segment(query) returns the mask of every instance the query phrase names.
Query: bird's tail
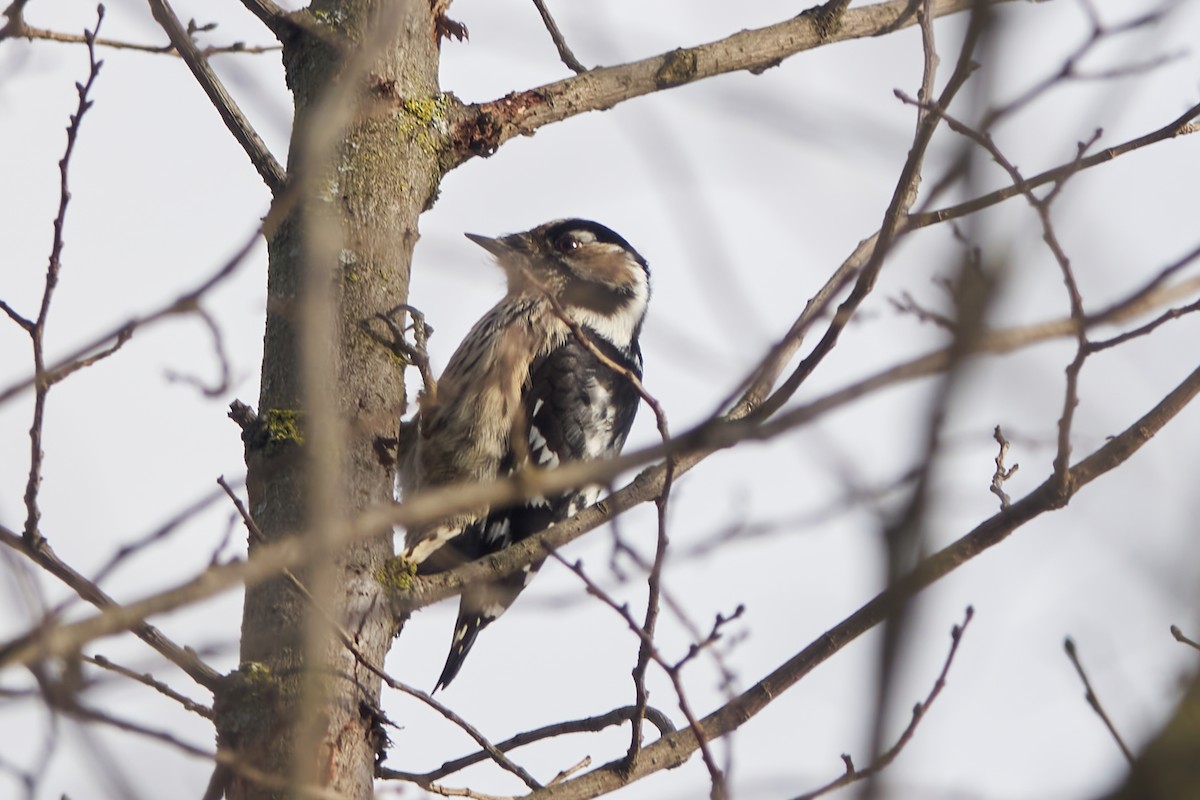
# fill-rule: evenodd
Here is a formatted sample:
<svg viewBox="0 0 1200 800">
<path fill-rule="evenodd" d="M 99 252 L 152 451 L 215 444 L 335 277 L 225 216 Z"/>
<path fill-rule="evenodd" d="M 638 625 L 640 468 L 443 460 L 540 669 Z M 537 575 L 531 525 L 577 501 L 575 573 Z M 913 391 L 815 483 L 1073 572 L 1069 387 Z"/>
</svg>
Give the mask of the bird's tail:
<svg viewBox="0 0 1200 800">
<path fill-rule="evenodd" d="M 458 673 L 479 632 L 502 615 L 531 580 L 544 562 L 540 561 L 498 580 L 469 586 L 463 592 L 451 647 L 442 673 L 434 690 L 445 688 Z"/>
<path fill-rule="evenodd" d="M 497 617 L 496 616 L 471 610 L 464 597 L 458 617 L 450 650 L 442 672 L 433 691 L 447 687 L 459 671 L 479 632 Z"/>
<path fill-rule="evenodd" d="M 479 632 L 501 616 L 513 602 L 527 583 L 526 575 L 532 575 L 532 571 L 520 571 L 497 581 L 491 581 L 469 586 L 463 592 L 451 647 L 442 673 L 435 688 L 445 688 L 458 673 Z"/>
</svg>

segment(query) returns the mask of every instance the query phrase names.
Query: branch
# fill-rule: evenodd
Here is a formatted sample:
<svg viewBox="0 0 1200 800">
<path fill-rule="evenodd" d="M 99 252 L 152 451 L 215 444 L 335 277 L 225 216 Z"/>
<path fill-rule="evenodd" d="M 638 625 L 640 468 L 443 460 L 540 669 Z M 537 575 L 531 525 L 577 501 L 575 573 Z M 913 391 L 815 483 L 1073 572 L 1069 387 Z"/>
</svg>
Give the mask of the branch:
<svg viewBox="0 0 1200 800">
<path fill-rule="evenodd" d="M 180 55 L 173 44 L 159 45 L 152 45 L 100 37 L 96 37 L 93 43 L 97 46 L 176 57 Z M 20 29 L 19 37 L 31 40 L 39 40 L 66 43 L 87 43 L 86 35 L 65 33 L 26 25 Z M 249 46 L 239 41 L 229 45 L 207 46 L 201 52 L 205 57 L 226 54 L 260 54 L 282 50 L 282 45 Z M 6 38 L 0 34 L 0 39 Z"/>
<path fill-rule="evenodd" d="M 281 40 L 292 32 L 295 27 L 288 12 L 271 0 L 242 0 L 243 5 L 263 23 L 275 36 Z"/>
<path fill-rule="evenodd" d="M 533 790 L 541 787 L 527 771 L 510 760 L 472 725 L 429 695 L 395 679 L 375 664 L 359 648 L 354 637 L 318 603 L 311 592 L 290 569 L 283 569 L 282 574 L 296 592 L 333 632 L 345 648 L 352 654 L 356 661 L 377 676 L 392 688 L 417 698 L 463 730 L 481 746 L 485 754 L 495 760 L 498 765 L 516 775 Z M 218 478 L 218 483 L 234 505 L 250 536 L 260 546 L 265 546 L 268 540 L 233 489 L 223 477 Z M 364 700 L 374 705 L 374 699 L 366 696 Z"/>
<path fill-rule="evenodd" d="M 1123 463 L 1200 392 L 1200 369 L 1196 370 L 1147 414 L 1095 452 L 1070 469 L 1069 495 L 1063 496 L 1053 476 L 1005 512 L 992 516 L 959 540 L 923 561 L 913 572 L 863 606 L 743 694 L 699 722 L 709 740 L 734 731 L 768 705 L 776 697 L 852 641 L 881 622 L 894 607 L 984 551 L 1003 541 L 1015 530 L 1045 512 L 1063 507 L 1075 491 Z M 659 770 L 675 767 L 685 762 L 697 747 L 690 729 L 668 735 L 643 750 L 642 757 L 630 772 L 622 771 L 623 761 L 612 762 L 582 776 L 529 796 L 530 800 L 578 800 L 595 797 Z"/>
<path fill-rule="evenodd" d="M 228 278 L 242 265 L 254 248 L 263 232 L 263 228 L 259 227 L 229 260 L 194 288 L 154 311 L 139 317 L 134 317 L 71 352 L 54 365 L 35 370 L 34 374 L 11 385 L 0 392 L 0 404 L 40 382 L 51 384 L 103 354 L 90 355 L 100 348 L 118 343 L 131 337 L 136 330 L 175 315 L 192 313 L 196 310 L 198 302 L 205 294 Z M 285 192 L 273 205 L 268 217 L 268 222 L 280 211 L 287 209 L 295 202 L 295 192 Z"/>
<path fill-rule="evenodd" d="M 699 651 L 693 650 L 677 663 L 672 664 L 665 659 L 654 643 L 652 626 L 637 623 L 626 604 L 618 603 L 586 574 L 580 561 L 568 562 L 555 550 L 551 550 L 550 555 L 577 576 L 583 583 L 589 594 L 597 598 L 618 614 L 628 627 L 640 639 L 639 660 L 634 679 L 644 679 L 645 666 L 641 659 L 652 660 L 662 668 L 670 680 L 675 691 L 679 708 L 688 722 L 689 742 L 699 749 L 711 781 L 711 800 L 725 800 L 728 796 L 724 774 L 717 765 L 708 746 L 709 739 L 701 728 L 699 721 L 686 697 L 680 674 L 682 667 Z M 631 747 L 620 763 L 619 772 L 632 773 L 639 762 L 640 746 L 639 725 L 645 709 L 644 691 L 639 691 L 633 721 L 633 735 L 638 748 Z"/>
<path fill-rule="evenodd" d="M 504 752 L 550 738 L 573 733 L 598 732 L 612 726 L 621 724 L 633 718 L 638 710 L 633 706 L 626 706 L 604 714 L 582 719 L 557 723 L 519 734 L 495 745 L 496 750 Z M 490 754 L 482 750 L 468 756 L 446 762 L 440 767 L 425 773 L 412 773 L 382 768 L 378 772 L 378 778 L 409 781 L 423 786 L 473 765 L 491 759 Z M 660 711 L 651 707 L 646 709 L 645 717 L 657 727 L 660 733 L 665 735 L 675 730 L 669 719 Z"/>
<path fill-rule="evenodd" d="M 514 504 L 537 494 L 556 493 L 587 484 L 610 482 L 623 472 L 669 455 L 676 456 L 675 473 L 681 475 L 716 451 L 746 440 L 766 440 L 883 387 L 934 374 L 950 363 L 949 348 L 904 363 L 758 425 L 739 420 L 707 422 L 671 440 L 670 445 L 656 445 L 612 459 L 567 464 L 541 474 L 474 484 L 460 484 L 423 492 L 401 505 L 382 506 L 365 512 L 336 535 L 348 541 L 369 537 L 388 525 L 420 526 L 455 512 L 484 505 Z M 31 663 L 45 657 L 73 652 L 88 641 L 138 626 L 147 617 L 175 609 L 242 584 L 255 585 L 278 576 L 281 570 L 301 564 L 309 555 L 301 537 L 290 537 L 258 550 L 250 561 L 236 560 L 209 568 L 188 582 L 94 617 L 45 631 L 32 631 L 0 648 L 0 664 Z M 406 594 L 392 600 L 404 608 L 414 610 L 460 593 L 466 584 L 503 577 L 541 559 L 626 510 L 661 495 L 665 468 L 661 465 L 644 470 L 631 483 L 595 505 L 535 536 L 499 552 L 441 573 L 416 579 Z M 1097 468 L 1097 456 L 1127 458 L 1151 438 L 1199 390 L 1200 370 L 1161 402 L 1141 423 L 1117 437 L 1072 470 L 1072 492 L 1120 463 Z M 997 331 L 977 341 L 973 353 L 1003 353 L 1057 337 L 1074 335 L 1074 321 L 1064 321 Z M 1044 485 L 1002 515 L 1006 524 L 1023 504 L 1044 501 L 1049 492 Z M 931 581 L 958 567 L 957 563 L 942 569 Z M 978 530 L 1000 524 L 995 516 Z M 1028 521 L 1022 518 L 1000 537 Z"/>
<path fill-rule="evenodd" d="M 741 31 L 722 40 L 666 53 L 615 67 L 593 69 L 575 77 L 509 95 L 498 100 L 464 107 L 452 127 L 453 151 L 448 169 L 477 156 L 489 156 L 507 141 L 519 135 L 530 135 L 541 127 L 593 110 L 606 109 L 637 97 L 719 75 L 745 70 L 757 74 L 780 64 L 785 58 L 826 44 L 884 34 L 913 25 L 916 21 L 912 0 L 894 0 L 847 11 L 848 0 L 832 0 L 823 5 L 816 6 L 791 19 L 764 28 Z M 976 0 L 935 0 L 932 16 L 944 16 L 977 6 Z M 987 0 L 990 5 L 1010 0 Z"/>
<path fill-rule="evenodd" d="M 37 547 L 31 550 L 25 546 L 22 537 L 0 524 L 0 542 L 24 554 L 45 570 L 61 580 L 82 598 L 103 611 L 122 608 L 117 603 L 94 583 L 60 560 L 46 541 L 42 540 Z M 219 688 L 222 676 L 206 664 L 189 648 L 181 647 L 165 637 L 157 628 L 143 621 L 133 621 L 126 628 L 147 644 L 181 669 L 200 685 L 214 692 Z"/>
<path fill-rule="evenodd" d="M 227 127 L 244 150 L 272 193 L 278 193 L 286 182 L 286 173 L 273 156 L 207 62 L 206 58 L 197 48 L 166 0 L 148 0 L 153 16 L 163 29 L 224 121 Z"/>
<path fill-rule="evenodd" d="M 543 0 L 533 0 L 546 28 L 549 33 L 563 63 L 570 69 L 578 74 L 582 74 L 588 71 L 586 67 L 581 64 L 567 45 L 561 32 Z"/>
<path fill-rule="evenodd" d="M 939 674 L 925 700 L 915 704 L 909 724 L 892 746 L 872 762 L 867 768 L 858 771 L 855 767 L 849 755 L 841 756 L 847 768 L 843 775 L 818 789 L 798 796 L 795 800 L 813 800 L 830 792 L 856 782 L 876 775 L 891 764 L 913 737 L 917 728 L 934 702 L 945 687 L 948 674 L 964 634 L 974 615 L 974 609 L 968 605 L 961 625 L 954 625 L 951 631 L 952 644 Z"/>
<path fill-rule="evenodd" d="M 102 655 L 88 656 L 81 656 L 83 661 L 131 679 L 149 687 L 180 704 L 183 708 L 211 720 L 213 716 L 212 708 L 196 702 L 190 698 L 176 691 L 166 684 L 156 679 L 149 673 L 139 673 L 115 663 Z"/>
<path fill-rule="evenodd" d="M 52 298 L 59 280 L 67 209 L 71 198 L 69 187 L 69 171 L 82 120 L 93 103 L 88 98 L 103 63 L 95 58 L 94 38 L 104 18 L 104 8 L 101 4 L 97 10 L 97 20 L 94 29 L 84 33 L 88 46 L 89 67 L 87 81 L 76 84 L 78 102 L 67 129 L 67 141 L 64 154 L 59 163 L 59 204 L 53 223 L 53 236 L 41 300 L 36 318 L 27 321 L 6 305 L 5 312 L 28 332 L 31 340 L 35 372 L 43 373 L 45 360 L 45 328 Z M 44 381 L 36 384 L 32 425 L 30 429 L 30 461 L 24 497 L 26 512 L 23 534 L 26 546 L 34 549 L 42 538 L 39 528 L 41 515 L 37 499 L 42 479 L 44 415 L 50 382 Z M 15 5 L 9 9 L 12 19 L 20 19 L 21 6 Z"/>
<path fill-rule="evenodd" d="M 862 240 L 811 300 L 786 334 L 752 371 L 734 395 L 725 400 L 718 408 L 722 409 L 737 401 L 726 417 L 743 419 L 761 405 L 785 368 L 799 350 L 810 327 L 868 261 L 879 235 L 877 232 Z M 1194 121 L 1200 114 L 1200 102 L 1167 124 L 1144 135 L 1099 152 L 1081 160 L 1047 170 L 1025 180 L 1025 188 L 1030 189 L 1057 181 L 1075 172 L 1094 167 L 1146 146 L 1200 130 Z M 1023 188 L 1013 185 L 955 205 L 906 217 L 903 234 L 934 224 L 958 219 L 1021 194 Z M 1159 281 L 1197 257 L 1194 252 L 1160 274 Z M 1110 308 L 1089 317 L 1089 323 L 1107 315 Z M 1142 291 L 1152 292 L 1157 284 L 1151 282 Z"/>
<path fill-rule="evenodd" d="M 1129 764 L 1134 766 L 1135 758 L 1125 743 L 1101 704 L 1079 659 L 1075 642 L 1068 636 L 1064 641 L 1064 649 L 1069 659 L 1072 663 L 1085 688 L 1085 698 L 1089 705 L 1100 718 L 1113 738 Z"/>
<path fill-rule="evenodd" d="M 1193 640 L 1186 636 L 1178 626 L 1172 625 L 1170 627 L 1170 631 L 1173 637 L 1179 642 L 1200 651 L 1200 643 Z"/>
</svg>

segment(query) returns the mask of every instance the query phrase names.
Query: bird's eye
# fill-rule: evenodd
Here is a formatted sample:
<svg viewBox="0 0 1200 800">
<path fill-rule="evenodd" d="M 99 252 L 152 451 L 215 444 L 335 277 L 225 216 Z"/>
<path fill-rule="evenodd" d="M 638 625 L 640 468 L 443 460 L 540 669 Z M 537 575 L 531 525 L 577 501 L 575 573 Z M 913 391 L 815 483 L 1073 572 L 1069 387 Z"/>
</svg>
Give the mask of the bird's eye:
<svg viewBox="0 0 1200 800">
<path fill-rule="evenodd" d="M 580 240 L 573 233 L 563 233 L 555 242 L 556 248 L 561 252 L 566 253 L 576 250 L 581 244 Z"/>
</svg>

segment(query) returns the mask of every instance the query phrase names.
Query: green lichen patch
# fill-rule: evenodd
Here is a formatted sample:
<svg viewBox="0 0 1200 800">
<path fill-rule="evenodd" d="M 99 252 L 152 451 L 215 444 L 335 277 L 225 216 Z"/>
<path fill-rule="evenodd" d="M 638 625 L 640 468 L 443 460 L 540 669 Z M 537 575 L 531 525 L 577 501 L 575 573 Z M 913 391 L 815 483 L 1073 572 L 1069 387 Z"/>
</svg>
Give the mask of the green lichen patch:
<svg viewBox="0 0 1200 800">
<path fill-rule="evenodd" d="M 230 674 L 229 678 L 237 681 L 244 685 L 257 685 L 261 687 L 273 683 L 273 677 L 269 666 L 261 662 L 251 661 L 243 661 L 236 670 Z"/>
<path fill-rule="evenodd" d="M 402 103 L 404 111 L 424 124 L 428 124 L 434 120 L 444 108 L 445 103 L 443 94 L 436 97 L 405 98 Z"/>
<path fill-rule="evenodd" d="M 260 662 L 245 661 L 225 678 L 216 694 L 214 708 L 219 741 L 229 747 L 245 740 L 258 740 L 275 735 L 271 721 L 273 717 L 272 709 L 278 701 L 281 691 L 279 683 L 268 666 Z"/>
<path fill-rule="evenodd" d="M 293 442 L 297 444 L 304 444 L 304 439 L 301 416 L 303 412 L 293 409 L 268 409 L 264 417 L 264 425 L 268 442 Z"/>
<path fill-rule="evenodd" d="M 386 560 L 376 573 L 376 580 L 390 593 L 398 593 L 407 592 L 412 586 L 413 581 L 417 573 L 417 564 L 402 556 L 396 556 Z"/>
</svg>

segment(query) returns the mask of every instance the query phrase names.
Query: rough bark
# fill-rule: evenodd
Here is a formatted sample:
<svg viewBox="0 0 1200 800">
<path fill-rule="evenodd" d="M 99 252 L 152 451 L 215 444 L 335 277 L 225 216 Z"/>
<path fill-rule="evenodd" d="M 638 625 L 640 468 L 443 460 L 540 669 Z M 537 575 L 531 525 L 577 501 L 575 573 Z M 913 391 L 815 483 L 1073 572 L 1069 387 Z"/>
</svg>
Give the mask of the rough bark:
<svg viewBox="0 0 1200 800">
<path fill-rule="evenodd" d="M 396 437 L 404 400 L 403 363 L 366 333 L 364 324 L 406 301 L 419 213 L 433 200 L 440 175 L 436 115 L 440 107 L 437 80 L 438 51 L 429 3 L 374 0 L 326 0 L 296 14 L 303 26 L 284 37 L 284 61 L 295 102 L 295 121 L 288 165 L 288 187 L 276 197 L 282 220 L 269 231 L 268 302 L 257 435 L 246 436 L 249 508 L 267 543 L 295 535 L 321 538 L 331 515 L 317 501 L 332 501 L 336 520 L 393 499 L 393 468 L 378 443 Z M 315 646 L 310 603 L 287 576 L 247 589 L 241 640 L 241 663 L 217 706 L 221 748 L 236 761 L 292 783 L 313 781 L 346 797 L 370 798 L 380 734 L 380 681 L 327 627 Z M 295 572 L 336 624 L 353 636 L 360 656 L 381 665 L 396 628 L 385 604 L 378 602 L 380 573 L 393 551 L 391 528 L 381 528 L 378 536 L 342 547 L 332 543 L 314 548 L 331 556 Z M 313 289 L 332 293 L 329 398 L 340 440 L 334 448 L 319 448 L 309 424 L 320 424 L 314 413 L 312 359 L 305 356 L 299 316 Z M 279 789 L 238 774 L 235 767 L 228 793 L 233 799 L 278 796 Z M 318 222 L 331 226 L 337 241 L 314 244 L 310 229 Z M 327 111 L 340 95 L 353 110 L 344 125 Z M 313 452 L 334 462 L 334 471 L 320 469 Z"/>
</svg>

